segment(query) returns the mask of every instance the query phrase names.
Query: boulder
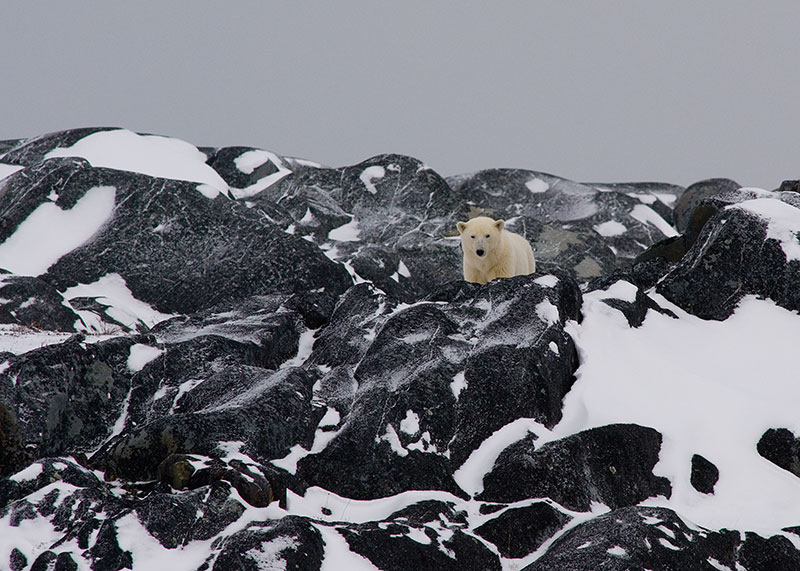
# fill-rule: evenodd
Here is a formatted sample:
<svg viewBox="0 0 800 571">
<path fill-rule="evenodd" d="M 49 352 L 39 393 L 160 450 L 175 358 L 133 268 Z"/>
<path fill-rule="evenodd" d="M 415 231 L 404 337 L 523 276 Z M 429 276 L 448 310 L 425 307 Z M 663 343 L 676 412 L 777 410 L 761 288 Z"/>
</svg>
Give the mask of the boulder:
<svg viewBox="0 0 800 571">
<path fill-rule="evenodd" d="M 506 503 L 536 498 L 550 498 L 566 508 L 579 511 L 589 511 L 594 503 L 600 503 L 612 509 L 634 505 L 648 498 L 656 496 L 670 496 L 672 488 L 668 479 L 653 475 L 653 468 L 658 460 L 661 444 L 661 436 L 655 429 L 633 425 L 611 425 L 592 429 L 536 447 L 535 436 L 528 436 L 506 448 L 499 456 L 493 469 L 484 477 L 484 491 L 477 497 L 483 501 Z"/>
</svg>

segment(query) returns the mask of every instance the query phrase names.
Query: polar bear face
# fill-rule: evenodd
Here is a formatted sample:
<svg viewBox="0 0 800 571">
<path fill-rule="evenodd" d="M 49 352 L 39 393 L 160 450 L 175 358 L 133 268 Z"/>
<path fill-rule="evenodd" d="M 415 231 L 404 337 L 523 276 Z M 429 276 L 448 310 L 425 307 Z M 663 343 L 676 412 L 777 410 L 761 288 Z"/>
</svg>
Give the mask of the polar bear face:
<svg viewBox="0 0 800 571">
<path fill-rule="evenodd" d="M 466 255 L 473 254 L 479 258 L 484 258 L 490 255 L 493 250 L 500 246 L 500 240 L 504 227 L 504 220 L 496 220 L 486 217 L 481 216 L 472 219 L 467 222 L 458 222 L 457 227 L 461 237 L 462 248 Z"/>
</svg>

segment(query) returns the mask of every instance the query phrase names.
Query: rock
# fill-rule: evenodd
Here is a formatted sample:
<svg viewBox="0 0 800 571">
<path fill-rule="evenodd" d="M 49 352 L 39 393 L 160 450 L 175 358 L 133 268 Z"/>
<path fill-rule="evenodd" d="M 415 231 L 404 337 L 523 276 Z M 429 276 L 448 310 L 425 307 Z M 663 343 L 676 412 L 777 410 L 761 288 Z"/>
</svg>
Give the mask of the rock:
<svg viewBox="0 0 800 571">
<path fill-rule="evenodd" d="M 783 428 L 769 429 L 763 434 L 757 445 L 757 450 L 760 455 L 781 468 L 790 472 L 796 476 L 800 477 L 800 438 L 797 438 L 790 430 Z"/>
<path fill-rule="evenodd" d="M 224 539 L 219 552 L 210 567 L 211 571 L 237 571 L 243 569 L 299 569 L 313 571 L 321 569 L 325 545 L 319 531 L 311 521 L 297 516 L 287 516 L 279 520 L 251 524 L 248 528 L 237 532 Z"/>
<path fill-rule="evenodd" d="M 4 403 L 0 402 L 0 477 L 5 477 L 15 472 L 24 465 L 27 459 L 27 455 L 21 440 L 16 420 L 12 413 Z"/>
<path fill-rule="evenodd" d="M 82 337 L 76 336 L 67 342 L 31 351 L 13 359 L 0 377 L 0 400 L 14 413 L 23 447 L 36 458 L 90 450 L 98 446 L 109 436 L 129 391 L 131 374 L 127 366 L 131 346 L 140 339 L 135 337 L 121 337 L 93 344 L 84 344 Z"/>
<path fill-rule="evenodd" d="M 118 274 L 135 297 L 166 313 L 190 313 L 226 301 L 280 291 L 299 292 L 321 288 L 336 293 L 342 293 L 351 282 L 344 268 L 330 261 L 314 245 L 284 232 L 257 212 L 222 195 L 210 199 L 197 190 L 197 183 L 163 179 L 105 168 L 92 168 L 82 159 L 58 158 L 25 168 L 25 177 L 11 176 L 3 187 L 3 206 L 0 210 L 0 239 L 6 239 L 39 205 L 54 205 L 65 211 L 89 202 L 114 200 L 111 211 L 90 240 L 64 255 L 48 268 L 37 268 L 30 270 L 62 291 L 78 283 L 91 284 L 110 274 Z"/>
<path fill-rule="evenodd" d="M 719 210 L 719 207 L 706 208 L 698 211 L 698 207 L 702 205 L 705 199 L 713 199 L 735 193 L 740 189 L 741 185 L 731 179 L 717 178 L 700 181 L 689 186 L 676 202 L 674 207 L 673 218 L 676 229 L 683 234 L 687 234 L 696 238 L 706 221 Z"/>
<path fill-rule="evenodd" d="M 702 456 L 694 454 L 691 461 L 691 470 L 690 481 L 693 487 L 698 491 L 705 494 L 713 494 L 715 486 L 719 478 L 719 469 L 711 462 Z"/>
<path fill-rule="evenodd" d="M 523 507 L 507 509 L 498 516 L 475 528 L 475 533 L 494 544 L 498 549 L 503 557 L 517 559 L 524 557 L 532 553 L 537 549 L 548 539 L 554 536 L 571 518 L 548 503 L 540 501 Z"/>
<path fill-rule="evenodd" d="M 565 508 L 580 511 L 590 511 L 592 503 L 601 503 L 613 509 L 634 505 L 650 497 L 661 495 L 670 497 L 671 485 L 666 478 L 655 476 L 652 470 L 658 460 L 661 444 L 661 436 L 655 429 L 633 425 L 611 425 L 592 429 L 536 447 L 534 436 L 528 436 L 506 448 L 499 456 L 493 469 L 484 477 L 484 490 L 477 498 L 483 501 L 507 503 L 536 498 L 551 498 Z"/>
<path fill-rule="evenodd" d="M 500 569 L 499 562 L 492 552 L 477 539 L 464 532 L 467 525 L 465 514 L 457 512 L 452 505 L 443 502 L 429 501 L 404 509 L 389 516 L 385 521 L 346 526 L 337 526 L 337 530 L 345 539 L 351 550 L 365 557 L 378 568 L 387 571 L 404 571 L 409 565 L 417 569 L 487 570 Z"/>
<path fill-rule="evenodd" d="M 598 569 L 618 570 L 641 569 L 734 569 L 736 564 L 736 550 L 739 544 L 739 534 L 732 532 L 713 533 L 688 527 L 680 517 L 669 509 L 636 506 L 619 509 L 592 519 L 568 531 L 554 542 L 543 556 L 523 569 L 526 571 L 588 571 Z"/>
<path fill-rule="evenodd" d="M 742 297 L 749 294 L 771 298 L 779 305 L 792 310 L 800 309 L 800 296 L 793 285 L 800 277 L 800 258 L 796 255 L 797 240 L 792 231 L 791 220 L 800 218 L 800 202 L 794 193 L 764 197 L 730 205 L 708 221 L 695 244 L 686 255 L 658 285 L 658 292 L 687 311 L 704 319 L 724 320 L 732 314 Z"/>
<path fill-rule="evenodd" d="M 313 434 L 311 410 L 311 380 L 303 369 L 290 368 L 274 372 L 252 367 L 228 367 L 214 374 L 194 389 L 199 394 L 179 412 L 166 411 L 151 415 L 152 420 L 130 428 L 103 446 L 90 460 L 92 464 L 118 477 L 136 481 L 156 479 L 159 464 L 172 454 L 187 454 L 217 457 L 224 455 L 226 448 L 219 443 L 238 442 L 239 449 L 249 454 L 260 463 L 286 456 L 291 447 L 298 444 L 308 447 Z M 219 390 L 223 385 L 228 390 Z"/>
<path fill-rule="evenodd" d="M 425 301 L 388 314 L 383 313 L 390 304 L 366 287 L 351 290 L 330 319 L 345 338 L 321 337 L 308 361 L 315 364 L 356 363 L 354 370 L 340 367 L 323 377 L 321 390 L 332 397 L 327 404 L 348 415 L 324 450 L 300 459 L 298 476 L 310 484 L 321 486 L 344 496 L 362 499 L 381 497 L 412 489 L 439 489 L 462 495 L 451 474 L 492 432 L 519 418 L 532 417 L 552 427 L 561 416 L 561 400 L 574 380 L 577 357 L 572 340 L 562 329 L 567 320 L 579 318 L 580 292 L 575 282 L 565 274 L 540 277 L 522 276 L 481 286 L 455 281 Z M 501 365 L 505 376 L 499 384 L 494 373 Z"/>
<path fill-rule="evenodd" d="M 79 316 L 65 304 L 64 298 L 55 288 L 43 281 L 33 277 L 0 273 L 0 323 L 17 325 L 39 330 L 72 332 L 76 332 L 76 325 L 80 320 Z"/>
<path fill-rule="evenodd" d="M 525 236 L 533 245 L 539 271 L 550 272 L 558 269 L 568 271 L 580 282 L 598 277 L 628 264 L 648 246 L 674 233 L 670 229 L 671 205 L 683 189 L 677 186 L 654 183 L 624 184 L 578 183 L 540 172 L 511 169 L 490 169 L 476 173 L 448 178 L 452 187 L 476 213 L 505 219 L 509 229 Z"/>
</svg>

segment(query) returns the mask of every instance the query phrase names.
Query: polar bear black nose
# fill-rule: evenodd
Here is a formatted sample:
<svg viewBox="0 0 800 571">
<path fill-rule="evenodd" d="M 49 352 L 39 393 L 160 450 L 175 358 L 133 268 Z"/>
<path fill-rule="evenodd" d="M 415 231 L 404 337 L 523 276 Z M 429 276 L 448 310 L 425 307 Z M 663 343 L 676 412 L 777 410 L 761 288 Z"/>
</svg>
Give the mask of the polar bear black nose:
<svg viewBox="0 0 800 571">
<path fill-rule="evenodd" d="M 480 257 L 484 255 L 485 251 L 482 249 L 478 249 L 477 251 L 476 249 L 476 254 Z"/>
</svg>

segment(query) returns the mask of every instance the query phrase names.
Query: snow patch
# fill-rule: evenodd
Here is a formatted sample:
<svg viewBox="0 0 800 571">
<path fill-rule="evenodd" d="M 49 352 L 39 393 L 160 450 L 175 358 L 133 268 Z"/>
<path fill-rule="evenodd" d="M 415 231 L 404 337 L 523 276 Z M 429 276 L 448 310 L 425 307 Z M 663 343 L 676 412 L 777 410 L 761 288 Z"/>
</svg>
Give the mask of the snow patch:
<svg viewBox="0 0 800 571">
<path fill-rule="evenodd" d="M 6 178 L 23 169 L 24 167 L 21 166 L 2 163 L 0 163 L 0 181 Z"/>
<path fill-rule="evenodd" d="M 612 220 L 593 226 L 593 229 L 602 236 L 607 237 L 612 237 L 621 235 L 625 233 L 628 229 L 621 223 L 615 220 Z"/>
<path fill-rule="evenodd" d="M 85 159 L 93 166 L 139 173 L 155 177 L 201 183 L 202 187 L 197 187 L 203 194 L 211 198 L 228 193 L 228 185 L 216 171 L 206 163 L 207 157 L 194 145 L 178 139 L 154 135 L 140 135 L 125 129 L 93 133 L 77 141 L 73 146 L 57 148 L 45 155 L 45 159 L 60 157 L 80 157 Z"/>
<path fill-rule="evenodd" d="M 406 416 L 400 423 L 400 431 L 412 436 L 420 432 L 420 419 L 418 415 L 414 412 L 412 410 L 408 410 Z"/>
<path fill-rule="evenodd" d="M 143 344 L 135 344 L 130 347 L 130 351 L 127 363 L 127 367 L 130 372 L 135 373 L 140 371 L 149 363 L 157 358 L 164 353 L 165 350 Z"/>
<path fill-rule="evenodd" d="M 333 229 L 328 234 L 328 240 L 331 240 L 343 242 L 349 242 L 360 241 L 361 239 L 359 235 L 360 231 L 357 220 L 354 217 L 351 221 L 343 225 Z"/>
<path fill-rule="evenodd" d="M 800 229 L 800 209 L 774 198 L 762 198 L 747 201 L 729 206 L 728 208 L 737 208 L 754 214 L 767 221 L 767 237 L 775 240 L 780 243 L 788 261 L 793 260 L 800 260 L 800 242 L 797 237 Z"/>
<path fill-rule="evenodd" d="M 123 278 L 118 273 L 107 274 L 91 284 L 79 284 L 66 290 L 63 294 L 68 301 L 78 297 L 88 297 L 95 298 L 98 303 L 107 306 L 106 313 L 113 319 L 131 329 L 135 329 L 138 322 L 144 323 L 149 328 L 162 321 L 177 316 L 173 314 L 165 314 L 156 310 L 146 303 L 136 299 L 128 288 Z M 77 311 L 87 326 L 101 328 L 103 324 L 98 324 L 98 317 L 90 311 Z"/>
<path fill-rule="evenodd" d="M 630 213 L 631 217 L 646 225 L 652 225 L 664 235 L 668 237 L 673 237 L 678 235 L 678 232 L 661 217 L 661 216 L 648 206 L 641 204 L 634 207 Z"/>
<path fill-rule="evenodd" d="M 377 194 L 377 189 L 373 181 L 381 179 L 385 176 L 386 172 L 383 166 L 372 166 L 365 169 L 359 177 L 369 193 L 373 194 Z"/>
<path fill-rule="evenodd" d="M 534 194 L 543 193 L 550 189 L 550 185 L 546 182 L 539 178 L 534 178 L 526 182 L 526 186 L 529 191 Z"/>
<path fill-rule="evenodd" d="M 86 243 L 103 227 L 113 214 L 115 203 L 116 188 L 109 186 L 98 186 L 88 190 L 71 209 L 65 210 L 50 201 L 40 204 L 0 246 L 0 266 L 18 275 L 37 276 L 44 273 L 63 256 Z"/>
</svg>

